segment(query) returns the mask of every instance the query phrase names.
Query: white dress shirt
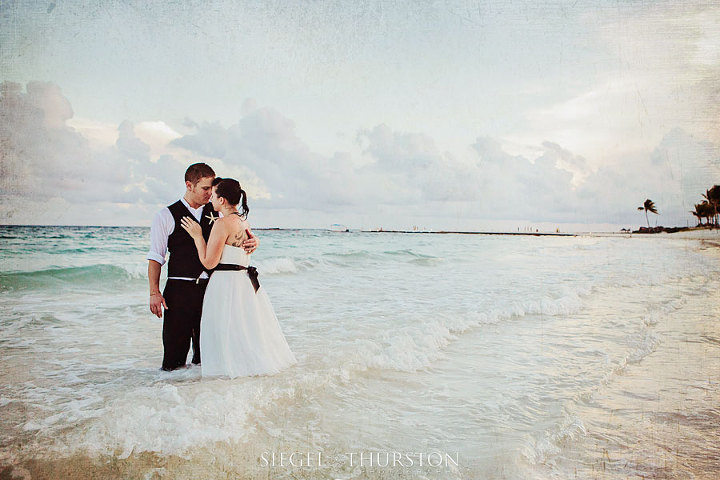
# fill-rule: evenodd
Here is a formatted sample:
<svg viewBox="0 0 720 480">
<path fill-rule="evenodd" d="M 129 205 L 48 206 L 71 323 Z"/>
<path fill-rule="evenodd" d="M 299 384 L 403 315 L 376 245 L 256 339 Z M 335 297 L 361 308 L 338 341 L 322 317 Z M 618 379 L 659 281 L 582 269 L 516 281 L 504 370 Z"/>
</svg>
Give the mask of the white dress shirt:
<svg viewBox="0 0 720 480">
<path fill-rule="evenodd" d="M 158 212 L 153 219 L 151 226 L 150 239 L 150 249 L 146 257 L 147 260 L 153 260 L 157 262 L 161 265 L 165 265 L 168 246 L 168 238 L 175 228 L 175 221 L 168 207 L 165 207 Z M 179 199 L 200 223 L 204 206 L 203 205 L 196 209 L 192 208 L 184 198 Z M 195 278 L 177 277 L 167 277 L 170 279 L 195 280 Z M 208 278 L 207 272 L 203 272 L 199 278 Z"/>
</svg>

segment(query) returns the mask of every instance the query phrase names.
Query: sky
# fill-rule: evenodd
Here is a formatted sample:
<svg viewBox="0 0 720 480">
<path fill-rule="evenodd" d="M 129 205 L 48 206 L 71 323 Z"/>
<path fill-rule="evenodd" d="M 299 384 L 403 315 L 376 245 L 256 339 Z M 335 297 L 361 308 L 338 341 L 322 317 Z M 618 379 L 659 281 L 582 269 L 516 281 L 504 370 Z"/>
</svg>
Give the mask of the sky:
<svg viewBox="0 0 720 480">
<path fill-rule="evenodd" d="M 2 1 L 0 8 L 0 224 L 149 225 L 155 213 L 184 194 L 183 171 L 194 162 L 208 162 L 220 176 L 237 178 L 249 193 L 250 221 L 255 227 L 322 228 L 338 223 L 354 228 L 477 230 L 617 230 L 646 224 L 645 213 L 636 209 L 649 197 L 661 215 L 650 215 L 650 225 L 683 226 L 696 223 L 689 211 L 720 177 L 720 4 L 713 1 L 307 1 Z"/>
</svg>

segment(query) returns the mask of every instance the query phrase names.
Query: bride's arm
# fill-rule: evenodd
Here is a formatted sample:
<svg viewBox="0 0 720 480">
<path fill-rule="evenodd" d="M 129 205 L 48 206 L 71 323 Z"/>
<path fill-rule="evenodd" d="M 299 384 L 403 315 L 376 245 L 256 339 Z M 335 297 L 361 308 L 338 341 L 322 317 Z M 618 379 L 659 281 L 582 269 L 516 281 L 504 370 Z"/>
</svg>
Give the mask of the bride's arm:
<svg viewBox="0 0 720 480">
<path fill-rule="evenodd" d="M 212 228 L 208 242 L 206 243 L 202 235 L 202 230 L 199 224 L 188 217 L 184 217 L 181 221 L 181 226 L 190 234 L 194 241 L 197 249 L 199 258 L 204 267 L 208 269 L 213 269 L 219 263 L 222 253 L 223 246 L 227 240 L 228 234 L 226 228 L 226 222 L 220 220 L 216 220 Z"/>
</svg>

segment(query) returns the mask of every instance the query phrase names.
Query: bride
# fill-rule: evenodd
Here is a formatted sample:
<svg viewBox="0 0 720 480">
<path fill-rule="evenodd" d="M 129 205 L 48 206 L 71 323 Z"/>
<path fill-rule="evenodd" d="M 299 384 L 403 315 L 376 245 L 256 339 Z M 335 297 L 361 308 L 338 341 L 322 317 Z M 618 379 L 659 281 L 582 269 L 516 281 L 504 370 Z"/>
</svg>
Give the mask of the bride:
<svg viewBox="0 0 720 480">
<path fill-rule="evenodd" d="M 252 236 L 246 217 L 249 212 L 246 193 L 235 179 L 222 179 L 212 190 L 211 202 L 216 211 L 224 215 L 215 221 L 207 245 L 203 237 L 200 225 L 193 219 L 184 216 L 180 224 L 193 238 L 202 264 L 208 269 L 215 269 L 209 281 L 204 297 L 200 333 L 200 350 L 202 354 L 202 376 L 223 376 L 234 377 L 276 373 L 297 362 L 281 330 L 268 296 L 258 283 L 256 270 L 249 266 L 249 256 L 242 247 L 242 242 Z M 242 210 L 238 211 L 239 203 Z"/>
</svg>

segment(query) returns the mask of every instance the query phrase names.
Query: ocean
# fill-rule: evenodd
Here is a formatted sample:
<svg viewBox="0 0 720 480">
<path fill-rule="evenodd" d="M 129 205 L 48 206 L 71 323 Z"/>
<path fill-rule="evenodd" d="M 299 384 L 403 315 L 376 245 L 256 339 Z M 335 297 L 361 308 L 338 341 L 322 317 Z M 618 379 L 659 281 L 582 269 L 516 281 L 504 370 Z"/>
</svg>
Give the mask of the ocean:
<svg viewBox="0 0 720 480">
<path fill-rule="evenodd" d="M 262 242 L 253 259 L 298 364 L 277 375 L 234 379 L 201 379 L 198 366 L 174 372 L 162 372 L 161 321 L 149 313 L 146 271 L 150 229 L 129 227 L 4 227 L 0 227 L 1 378 L 0 403 L 0 476 L 24 478 L 350 478 L 535 479 L 716 478 L 720 469 L 720 256 L 718 242 L 667 235 L 495 236 L 276 230 L 257 231 Z"/>
</svg>

